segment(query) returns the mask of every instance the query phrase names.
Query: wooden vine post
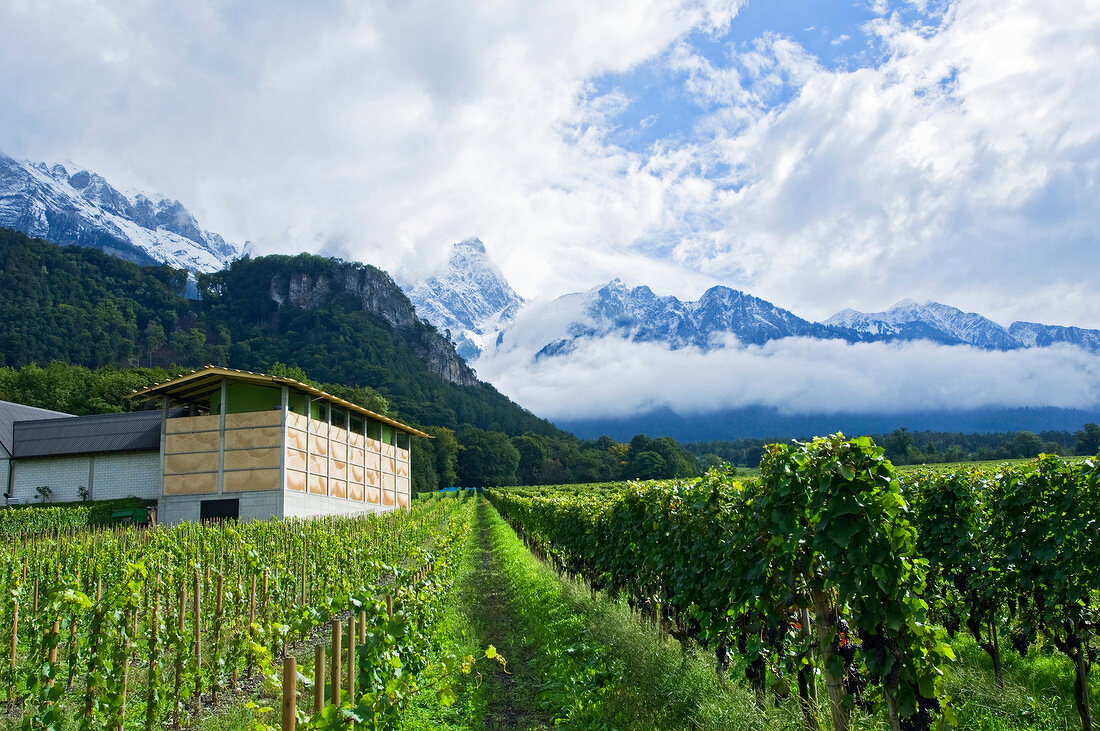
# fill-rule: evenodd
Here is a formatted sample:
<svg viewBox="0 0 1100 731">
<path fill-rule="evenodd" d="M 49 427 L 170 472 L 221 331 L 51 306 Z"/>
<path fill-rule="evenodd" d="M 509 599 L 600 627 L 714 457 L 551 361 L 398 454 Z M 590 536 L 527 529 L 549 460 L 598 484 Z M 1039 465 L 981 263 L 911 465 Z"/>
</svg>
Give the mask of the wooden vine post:
<svg viewBox="0 0 1100 731">
<path fill-rule="evenodd" d="M 334 619 L 332 627 L 332 645 L 330 681 L 332 703 L 338 707 L 341 705 L 341 681 L 342 677 L 341 673 L 342 647 L 342 622 Z"/>
<path fill-rule="evenodd" d="M 314 704 L 313 709 L 314 715 L 320 714 L 323 708 L 324 704 L 325 672 L 325 654 L 323 645 L 319 644 L 315 646 L 314 683 Z"/>
<path fill-rule="evenodd" d="M 296 723 L 297 697 L 297 670 L 295 657 L 289 656 L 284 659 L 282 681 L 282 712 L 281 727 L 282 731 L 295 731 Z"/>
<path fill-rule="evenodd" d="M 17 666 L 17 651 L 19 608 L 19 603 L 17 599 L 13 603 L 13 613 L 11 635 L 10 672 L 8 699 L 9 708 L 14 706 L 14 695 Z"/>
<path fill-rule="evenodd" d="M 202 654 L 201 649 L 202 627 L 201 594 L 200 574 L 196 571 L 193 584 L 194 596 L 194 619 L 195 637 L 194 652 L 196 708 L 201 703 L 202 683 Z"/>
<path fill-rule="evenodd" d="M 50 678 L 48 682 L 49 687 L 53 688 L 54 684 L 55 669 L 58 662 L 58 639 L 60 632 L 60 624 L 59 619 L 54 619 L 50 631 L 48 662 L 50 666 Z"/>
</svg>

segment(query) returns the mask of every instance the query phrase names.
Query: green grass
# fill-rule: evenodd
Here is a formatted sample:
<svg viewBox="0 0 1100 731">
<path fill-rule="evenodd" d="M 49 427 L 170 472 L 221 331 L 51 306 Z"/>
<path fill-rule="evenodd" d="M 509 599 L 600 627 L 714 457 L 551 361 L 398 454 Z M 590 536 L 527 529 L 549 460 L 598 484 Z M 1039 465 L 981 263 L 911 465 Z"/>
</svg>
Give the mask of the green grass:
<svg viewBox="0 0 1100 731">
<path fill-rule="evenodd" d="M 484 542 L 479 566 L 466 577 L 473 582 L 458 591 L 464 602 L 459 614 L 468 615 L 475 633 L 474 645 L 495 644 L 508 660 L 509 675 L 498 671 L 486 675 L 481 686 L 472 689 L 469 705 L 485 712 L 465 715 L 467 725 L 451 725 L 444 728 L 551 728 L 555 726 L 600 729 L 800 729 L 797 712 L 793 707 L 758 709 L 750 693 L 740 685 L 718 677 L 712 660 L 696 650 L 684 652 L 675 641 L 660 639 L 652 628 L 638 622 L 626 606 L 593 596 L 582 586 L 559 578 L 553 570 L 532 556 L 494 509 L 486 505 L 479 514 L 478 534 Z"/>
<path fill-rule="evenodd" d="M 958 659 L 947 677 L 946 687 L 953 700 L 961 731 L 1040 730 L 1060 730 L 1079 728 L 1081 723 L 1073 701 L 1074 669 L 1065 656 L 1049 647 L 1033 646 L 1026 657 L 1022 657 L 1005 644 L 1002 648 L 1005 686 L 1002 690 L 995 685 L 991 661 L 986 653 L 980 649 L 969 635 L 961 632 L 952 643 Z M 1094 672 L 1090 678 L 1092 701 L 1094 712 L 1100 699 L 1100 684 Z"/>
</svg>

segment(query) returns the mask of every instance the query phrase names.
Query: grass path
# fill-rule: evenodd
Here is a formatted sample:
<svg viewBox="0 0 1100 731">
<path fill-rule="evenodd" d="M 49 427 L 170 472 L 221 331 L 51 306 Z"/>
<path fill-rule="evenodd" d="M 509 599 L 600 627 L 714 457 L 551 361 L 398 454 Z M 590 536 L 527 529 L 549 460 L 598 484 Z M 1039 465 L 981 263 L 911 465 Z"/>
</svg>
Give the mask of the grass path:
<svg viewBox="0 0 1100 731">
<path fill-rule="evenodd" d="M 406 726 L 415 729 L 546 729 L 555 727 L 605 729 L 792 729 L 790 709 L 758 710 L 743 687 L 718 679 L 709 658 L 682 653 L 675 642 L 659 640 L 648 628 L 637 625 L 627 608 L 590 595 L 584 588 L 558 577 L 554 571 L 533 557 L 491 506 L 479 504 L 476 526 L 458 592 L 459 602 L 451 631 L 476 652 L 492 643 L 508 661 L 508 673 L 487 669 L 480 683 L 466 682 L 455 707 L 444 713 L 414 713 Z"/>
</svg>

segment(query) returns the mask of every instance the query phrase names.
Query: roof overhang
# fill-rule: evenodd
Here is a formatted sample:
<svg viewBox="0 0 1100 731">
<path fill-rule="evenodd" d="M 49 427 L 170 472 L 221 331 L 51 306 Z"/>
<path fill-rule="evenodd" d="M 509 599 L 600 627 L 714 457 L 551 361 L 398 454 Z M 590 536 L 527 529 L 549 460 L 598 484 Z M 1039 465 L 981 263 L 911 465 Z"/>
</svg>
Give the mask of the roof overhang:
<svg viewBox="0 0 1100 731">
<path fill-rule="evenodd" d="M 412 435 L 431 438 L 429 434 L 293 379 L 214 366 L 208 366 L 183 375 L 133 392 L 130 397 L 146 401 L 154 401 L 166 398 L 172 403 L 183 405 L 198 405 L 201 400 L 207 399 L 220 389 L 223 381 L 274 387 L 285 386 L 308 395 L 317 400 L 322 400 L 341 407 L 351 412 L 380 422 Z"/>
</svg>

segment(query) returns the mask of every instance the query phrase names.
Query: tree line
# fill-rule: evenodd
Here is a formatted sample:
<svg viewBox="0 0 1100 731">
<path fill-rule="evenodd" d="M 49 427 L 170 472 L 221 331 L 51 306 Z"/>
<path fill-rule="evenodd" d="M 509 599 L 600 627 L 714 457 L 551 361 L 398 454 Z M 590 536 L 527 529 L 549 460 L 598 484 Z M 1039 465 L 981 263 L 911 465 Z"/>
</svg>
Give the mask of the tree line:
<svg viewBox="0 0 1100 731">
<path fill-rule="evenodd" d="M 906 428 L 899 428 L 888 434 L 870 435 L 875 442 L 883 446 L 887 458 L 895 465 L 946 463 L 989 460 L 1030 459 L 1042 453 L 1066 456 L 1077 455 L 1091 456 L 1100 452 L 1100 425 L 1089 423 L 1076 432 L 1063 431 L 980 433 L 959 433 L 924 431 L 912 431 Z M 688 443 L 684 447 L 701 458 L 710 455 L 735 466 L 756 467 L 767 445 L 782 440 L 753 438 L 727 441 L 720 440 Z"/>
</svg>

